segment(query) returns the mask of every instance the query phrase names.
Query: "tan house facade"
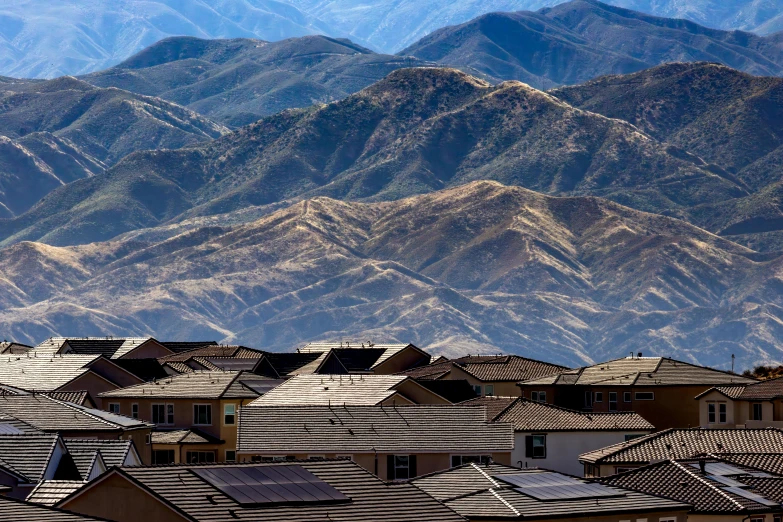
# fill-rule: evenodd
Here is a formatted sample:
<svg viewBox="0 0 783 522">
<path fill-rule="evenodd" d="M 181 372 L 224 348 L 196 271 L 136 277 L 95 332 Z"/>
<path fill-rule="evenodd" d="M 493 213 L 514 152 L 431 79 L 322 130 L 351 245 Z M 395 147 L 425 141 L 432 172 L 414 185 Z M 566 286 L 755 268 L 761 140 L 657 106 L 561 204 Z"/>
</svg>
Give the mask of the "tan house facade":
<svg viewBox="0 0 783 522">
<path fill-rule="evenodd" d="M 700 426 L 710 428 L 762 428 L 766 427 L 783 428 L 783 378 L 778 378 L 746 385 L 714 387 L 694 397 L 699 405 Z"/>
</svg>

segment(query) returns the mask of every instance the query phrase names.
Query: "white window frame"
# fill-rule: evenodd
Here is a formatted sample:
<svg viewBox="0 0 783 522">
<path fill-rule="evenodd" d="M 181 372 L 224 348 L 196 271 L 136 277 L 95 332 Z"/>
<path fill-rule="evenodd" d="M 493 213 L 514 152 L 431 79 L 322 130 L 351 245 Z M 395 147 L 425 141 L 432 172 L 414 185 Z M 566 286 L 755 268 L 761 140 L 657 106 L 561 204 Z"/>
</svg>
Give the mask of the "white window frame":
<svg viewBox="0 0 783 522">
<path fill-rule="evenodd" d="M 174 425 L 174 407 L 173 403 L 152 403 L 150 406 L 150 410 L 152 422 L 158 425 L 169 426 Z M 156 422 L 155 419 L 154 410 L 157 405 L 163 407 L 163 417 L 165 422 Z M 171 408 L 171 412 L 169 411 Z"/>
<path fill-rule="evenodd" d="M 206 403 L 193 403 L 193 421 L 192 426 L 213 426 L 212 408 L 212 404 Z M 200 423 L 196 422 L 197 420 L 197 413 L 196 409 L 200 407 L 208 407 L 209 416 L 209 423 Z"/>
<path fill-rule="evenodd" d="M 609 392 L 608 402 L 609 406 L 609 411 L 618 411 L 618 392 Z M 614 400 L 611 399 L 614 394 Z M 614 404 L 614 408 L 613 409 L 612 404 Z"/>
<path fill-rule="evenodd" d="M 110 413 L 117 414 L 119 415 L 121 410 L 120 409 L 120 403 L 116 402 L 110 402 L 112 403 L 108 403 L 108 410 Z"/>
<path fill-rule="evenodd" d="M 393 455 L 394 470 L 394 474 L 395 480 L 408 480 L 415 477 L 411 477 L 410 460 L 410 455 Z M 405 478 L 398 478 L 397 469 L 405 469 L 407 477 Z M 407 459 L 407 464 L 404 466 L 398 465 L 398 460 L 403 458 Z"/>
<path fill-rule="evenodd" d="M 238 406 L 234 403 L 225 403 L 223 409 L 223 426 L 236 426 Z M 228 415 L 226 411 L 228 407 L 233 407 L 233 423 L 226 423 L 226 418 Z"/>
<path fill-rule="evenodd" d="M 533 439 L 532 440 L 532 454 L 531 458 L 539 460 L 540 459 L 547 459 L 547 434 L 532 434 Z M 536 456 L 536 450 L 537 446 L 543 448 L 543 456 Z M 536 444 L 536 439 L 543 439 L 543 444 L 538 446 Z"/>
<path fill-rule="evenodd" d="M 139 419 L 139 403 L 132 403 L 131 406 L 131 417 L 135 419 Z"/>
</svg>

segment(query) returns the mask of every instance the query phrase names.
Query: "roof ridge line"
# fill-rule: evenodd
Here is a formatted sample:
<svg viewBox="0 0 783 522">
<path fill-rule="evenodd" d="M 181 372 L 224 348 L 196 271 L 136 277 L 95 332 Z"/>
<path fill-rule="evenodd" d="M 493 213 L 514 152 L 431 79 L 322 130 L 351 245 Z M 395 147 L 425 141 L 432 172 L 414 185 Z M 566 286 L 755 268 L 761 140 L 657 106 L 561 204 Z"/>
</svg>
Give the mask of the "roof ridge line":
<svg viewBox="0 0 783 522">
<path fill-rule="evenodd" d="M 493 489 L 489 489 L 489 492 L 502 503 L 518 517 L 522 514 L 517 510 L 506 500 L 496 491 Z"/>
<path fill-rule="evenodd" d="M 92 414 L 87 411 L 78 408 L 74 408 L 71 404 L 54 398 L 47 395 L 42 395 L 49 400 L 53 401 L 62 405 L 68 408 L 73 411 L 82 413 L 87 416 L 99 421 L 114 428 L 123 428 L 120 424 L 110 422 L 107 420 Z"/>
<path fill-rule="evenodd" d="M 746 509 L 743 505 L 733 498 L 720 488 L 713 485 L 708 482 L 701 477 L 697 475 L 689 470 L 684 466 L 675 460 L 673 459 L 670 461 L 677 467 L 709 488 L 718 492 L 722 496 L 728 499 L 732 503 L 738 507 L 742 510 Z"/>
<path fill-rule="evenodd" d="M 491 483 L 494 485 L 492 486 L 499 488 L 503 486 L 483 470 L 475 463 L 471 463 L 470 465 L 476 470 L 485 478 Z"/>
</svg>

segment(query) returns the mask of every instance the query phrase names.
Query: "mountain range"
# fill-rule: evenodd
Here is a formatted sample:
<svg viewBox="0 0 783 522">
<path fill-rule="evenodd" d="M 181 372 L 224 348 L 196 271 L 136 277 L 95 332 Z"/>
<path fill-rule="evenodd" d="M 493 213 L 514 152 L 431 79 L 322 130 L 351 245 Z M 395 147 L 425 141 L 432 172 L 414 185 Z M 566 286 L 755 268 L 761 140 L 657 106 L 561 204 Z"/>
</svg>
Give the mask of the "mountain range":
<svg viewBox="0 0 783 522">
<path fill-rule="evenodd" d="M 677 220 L 632 210 L 599 198 L 554 198 L 495 182 L 479 181 L 455 188 L 391 202 L 367 203 L 343 202 L 323 197 L 303 201 L 243 225 L 195 227 L 166 239 L 146 240 L 135 238 L 64 248 L 26 241 L 3 249 L 0 329 L 15 339 L 31 341 L 60 333 L 102 334 L 148 332 L 164 338 L 216 338 L 273 349 L 288 349 L 309 340 L 336 337 L 410 341 L 446 354 L 507 351 L 576 366 L 638 350 L 727 368 L 736 353 L 738 368 L 778 356 L 783 310 L 779 291 L 782 258 L 763 259 L 748 249 Z"/>
<path fill-rule="evenodd" d="M 17 77 L 51 78 L 56 76 L 88 74 L 115 65 L 161 39 L 172 36 L 191 36 L 201 38 L 255 38 L 270 41 L 315 34 L 346 38 L 378 52 L 395 53 L 444 26 L 461 24 L 487 13 L 535 10 L 562 4 L 563 0 L 429 0 L 425 3 L 406 0 L 193 0 L 186 2 L 171 0 L 116 0 L 109 2 L 98 0 L 18 0 L 0 5 L 0 74 Z M 727 30 L 742 30 L 770 34 L 783 30 L 783 8 L 772 0 L 611 0 L 611 4 L 663 17 L 684 18 L 709 27 Z"/>
</svg>

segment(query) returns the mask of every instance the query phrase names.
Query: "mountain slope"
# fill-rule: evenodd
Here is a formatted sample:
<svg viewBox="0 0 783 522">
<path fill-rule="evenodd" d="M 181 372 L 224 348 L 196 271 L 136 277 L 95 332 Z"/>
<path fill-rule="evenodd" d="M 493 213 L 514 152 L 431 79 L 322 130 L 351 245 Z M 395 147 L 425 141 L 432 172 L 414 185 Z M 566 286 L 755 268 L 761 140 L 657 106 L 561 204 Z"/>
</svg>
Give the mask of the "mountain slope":
<svg viewBox="0 0 783 522">
<path fill-rule="evenodd" d="M 25 242 L 3 249 L 0 281 L 13 290 L 3 293 L 0 327 L 16 338 L 33 341 L 54 334 L 150 334 L 160 337 L 213 337 L 275 349 L 287 349 L 306 341 L 339 336 L 366 339 L 403 339 L 450 353 L 507 351 L 573 365 L 641 350 L 725 367 L 735 352 L 740 367 L 783 358 L 775 340 L 781 336 L 780 259 L 764 260 L 749 250 L 674 219 L 642 213 L 597 198 L 552 198 L 519 188 L 482 181 L 427 195 L 390 202 L 364 204 L 320 198 L 305 201 L 243 225 L 195 227 L 160 241 L 129 240 L 63 248 Z"/>
<path fill-rule="evenodd" d="M 763 38 L 751 34 L 713 30 L 680 20 L 657 18 L 612 6 L 593 0 L 574 0 L 568 3 L 534 12 L 498 13 L 488 14 L 461 25 L 443 28 L 424 38 L 400 53 L 451 66 L 459 66 L 502 80 L 520 80 L 540 88 L 547 88 L 559 84 L 581 83 L 601 75 L 634 72 L 667 62 L 700 61 L 719 62 L 749 73 L 769 76 L 783 74 L 783 38 L 773 37 Z"/>
<path fill-rule="evenodd" d="M 662 211 L 718 202 L 745 195 L 748 191 L 716 169 L 680 150 L 668 149 L 627 123 L 575 109 L 551 96 L 514 81 L 494 86 L 452 69 L 419 69 L 397 70 L 382 81 L 342 101 L 310 109 L 284 112 L 207 144 L 190 149 L 138 153 L 128 157 L 104 175 L 80 181 L 56 191 L 24 215 L 5 223 L 0 232 L 5 243 L 23 240 L 39 240 L 59 245 L 105 240 L 123 232 L 190 217 L 214 215 L 255 206 L 266 206 L 297 198 L 324 195 L 341 199 L 396 199 L 485 178 L 553 194 L 590 194 L 611 198 L 641 209 Z"/>
<path fill-rule="evenodd" d="M 326 103 L 343 98 L 381 79 L 395 69 L 420 65 L 420 60 L 378 54 L 345 40 L 337 40 L 321 36 L 286 39 L 275 43 L 247 39 L 227 40 L 206 40 L 184 37 L 163 40 L 113 68 L 82 77 L 84 81 L 100 87 L 116 87 L 144 95 L 155 96 L 177 103 L 223 123 L 236 126 L 250 123 L 286 109 L 306 107 L 318 103 Z"/>
</svg>

